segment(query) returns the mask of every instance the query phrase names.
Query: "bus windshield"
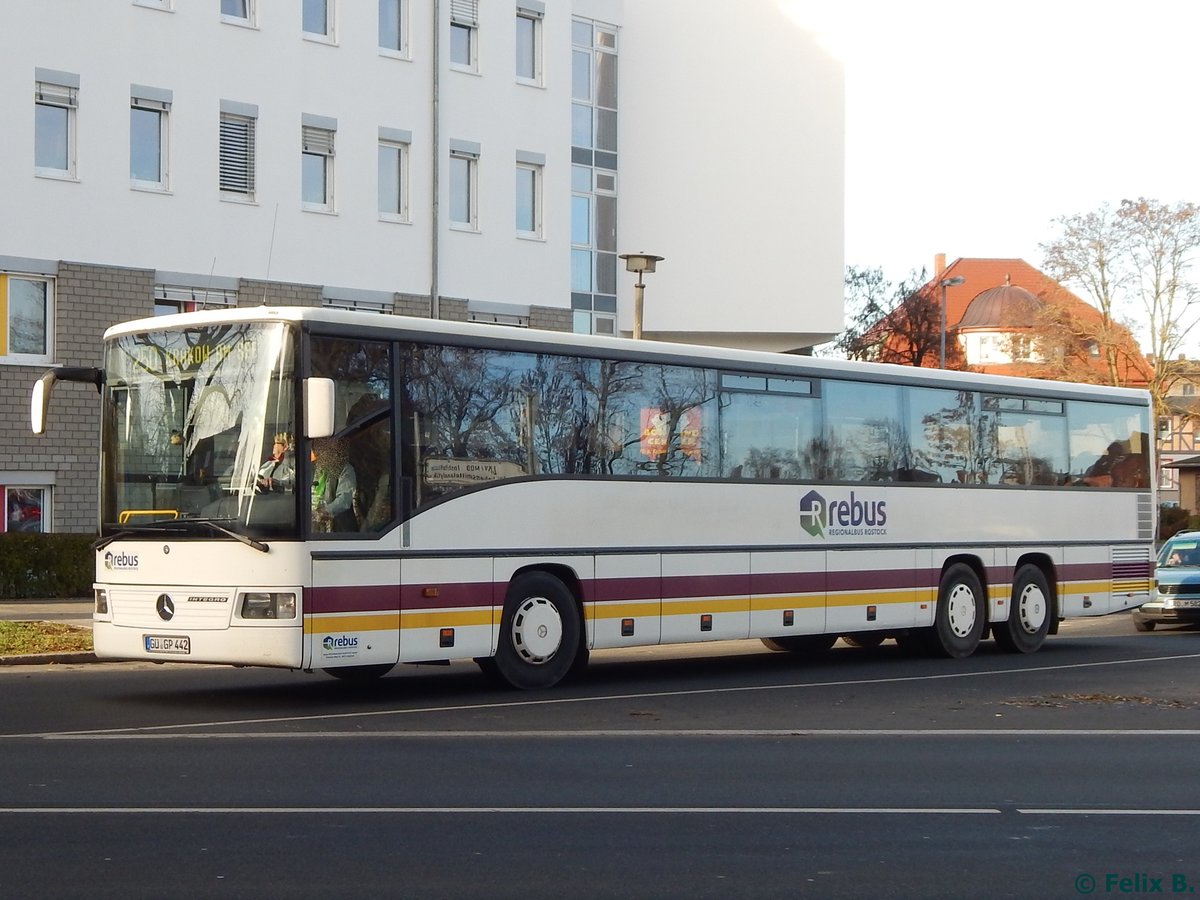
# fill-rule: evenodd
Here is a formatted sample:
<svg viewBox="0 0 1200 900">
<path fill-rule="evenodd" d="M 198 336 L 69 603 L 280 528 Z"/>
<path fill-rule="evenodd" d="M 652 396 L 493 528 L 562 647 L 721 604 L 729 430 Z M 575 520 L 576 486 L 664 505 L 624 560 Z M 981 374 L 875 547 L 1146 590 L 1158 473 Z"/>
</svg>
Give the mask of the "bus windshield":
<svg viewBox="0 0 1200 900">
<path fill-rule="evenodd" d="M 223 530 L 251 537 L 280 537 L 296 534 L 298 505 L 295 488 L 295 402 L 293 376 L 294 331 L 287 323 L 227 323 L 183 329 L 122 335 L 107 343 L 101 436 L 101 520 L 103 533 L 165 531 L 211 537 Z"/>
</svg>

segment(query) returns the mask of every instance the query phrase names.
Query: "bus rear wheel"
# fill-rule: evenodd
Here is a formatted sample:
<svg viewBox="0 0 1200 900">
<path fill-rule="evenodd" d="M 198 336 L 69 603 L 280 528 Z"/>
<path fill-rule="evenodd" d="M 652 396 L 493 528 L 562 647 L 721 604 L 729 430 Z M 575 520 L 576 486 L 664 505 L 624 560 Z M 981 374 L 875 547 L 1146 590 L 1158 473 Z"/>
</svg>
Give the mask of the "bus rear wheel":
<svg viewBox="0 0 1200 900">
<path fill-rule="evenodd" d="M 986 605 L 981 582 L 972 568 L 964 563 L 954 563 L 946 570 L 941 580 L 934 624 L 925 634 L 925 644 L 931 655 L 955 658 L 969 657 L 979 645 L 986 623 Z"/>
<path fill-rule="evenodd" d="M 1048 632 L 1051 620 L 1051 593 L 1044 574 L 1037 566 L 1025 565 L 1018 570 L 1013 586 L 1007 622 L 994 623 L 991 627 L 996 644 L 1007 652 L 1032 653 L 1041 647 Z"/>
<path fill-rule="evenodd" d="M 837 639 L 837 635 L 817 634 L 809 635 L 795 635 L 761 639 L 764 646 L 774 651 L 803 654 L 808 653 L 822 653 L 831 649 Z"/>
<path fill-rule="evenodd" d="M 509 587 L 502 616 L 494 669 L 507 685 L 519 689 L 547 689 L 561 681 L 576 666 L 581 640 L 581 626 L 579 608 L 572 594 L 560 580 L 544 572 L 530 572 L 516 578 Z"/>
<path fill-rule="evenodd" d="M 865 649 L 873 649 L 879 647 L 888 636 L 884 632 L 869 631 L 867 632 L 858 632 L 842 635 L 841 638 L 848 646 Z"/>
</svg>

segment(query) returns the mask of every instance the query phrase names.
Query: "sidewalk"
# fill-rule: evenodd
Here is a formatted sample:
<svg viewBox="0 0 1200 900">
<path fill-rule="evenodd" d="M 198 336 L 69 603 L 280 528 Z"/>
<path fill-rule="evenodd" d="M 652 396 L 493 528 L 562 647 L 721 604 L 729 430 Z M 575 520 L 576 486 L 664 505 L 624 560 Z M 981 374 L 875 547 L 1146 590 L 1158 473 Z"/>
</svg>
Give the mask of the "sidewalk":
<svg viewBox="0 0 1200 900">
<path fill-rule="evenodd" d="M 0 599 L 0 620 L 13 621 L 50 621 L 73 625 L 91 627 L 93 604 L 92 598 L 45 598 L 25 600 L 10 600 Z M 31 664 L 59 664 L 97 662 L 95 655 L 90 652 L 32 654 L 16 656 L 0 656 L 0 666 Z"/>
</svg>

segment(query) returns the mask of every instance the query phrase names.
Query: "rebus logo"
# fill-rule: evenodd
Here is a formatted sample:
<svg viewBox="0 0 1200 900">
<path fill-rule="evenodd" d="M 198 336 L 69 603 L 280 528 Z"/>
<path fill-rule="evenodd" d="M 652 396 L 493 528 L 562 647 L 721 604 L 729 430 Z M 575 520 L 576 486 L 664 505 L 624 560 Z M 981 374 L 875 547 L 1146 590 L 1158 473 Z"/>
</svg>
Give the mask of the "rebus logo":
<svg viewBox="0 0 1200 900">
<path fill-rule="evenodd" d="M 139 561 L 138 555 L 122 552 L 115 555 L 110 551 L 104 555 L 104 564 L 106 569 L 111 570 L 137 570 Z"/>
<path fill-rule="evenodd" d="M 817 491 L 811 491 L 800 500 L 800 523 L 803 530 L 813 537 L 823 538 L 827 522 L 826 513 L 827 505 L 823 497 Z"/>
<path fill-rule="evenodd" d="M 852 490 L 847 497 L 827 500 L 816 491 L 811 491 L 800 500 L 800 523 L 803 530 L 814 538 L 869 536 L 886 535 L 888 517 L 886 500 L 862 499 Z"/>
<path fill-rule="evenodd" d="M 349 649 L 356 648 L 358 643 L 358 637 L 343 635 L 336 637 L 328 634 L 323 640 L 322 645 L 324 650 L 329 651 L 339 649 Z"/>
</svg>

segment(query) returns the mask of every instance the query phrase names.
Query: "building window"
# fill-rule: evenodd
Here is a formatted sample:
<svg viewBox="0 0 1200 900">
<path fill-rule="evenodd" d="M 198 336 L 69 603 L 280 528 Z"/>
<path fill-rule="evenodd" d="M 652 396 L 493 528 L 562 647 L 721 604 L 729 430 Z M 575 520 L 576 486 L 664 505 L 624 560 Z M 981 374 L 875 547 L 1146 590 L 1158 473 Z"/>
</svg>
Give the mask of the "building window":
<svg viewBox="0 0 1200 900">
<path fill-rule="evenodd" d="M 516 166 L 515 226 L 518 233 L 526 237 L 542 237 L 542 166 L 535 163 L 519 161 Z"/>
<path fill-rule="evenodd" d="M 478 15 L 478 0 L 451 0 L 450 61 L 452 66 L 469 71 L 477 71 Z"/>
<path fill-rule="evenodd" d="M 5 484 L 3 488 L 6 514 L 0 532 L 43 532 L 49 530 L 49 488 L 45 486 L 30 486 Z"/>
<path fill-rule="evenodd" d="M 208 309 L 228 308 L 237 306 L 238 291 L 232 288 L 196 287 L 184 285 L 160 283 L 154 286 L 154 316 Z"/>
<path fill-rule="evenodd" d="M 38 174 L 74 178 L 76 174 L 76 114 L 78 103 L 79 80 L 77 75 L 38 69 L 36 73 L 35 92 L 35 170 Z"/>
<path fill-rule="evenodd" d="M 408 159 L 411 134 L 400 130 L 380 128 L 378 148 L 378 211 L 381 219 L 405 222 L 409 221 L 408 202 Z"/>
<path fill-rule="evenodd" d="M 322 117 L 305 115 L 302 127 L 302 204 L 307 210 L 332 211 L 334 202 L 333 179 L 334 142 L 336 131 L 336 121 Z"/>
<path fill-rule="evenodd" d="M 571 96 L 572 100 L 571 140 L 571 300 L 576 331 L 609 334 L 615 333 L 617 262 L 616 250 L 617 170 L 617 34 L 614 26 L 577 18 L 571 22 L 572 46 Z"/>
<path fill-rule="evenodd" d="M 405 18 L 407 4 L 402 0 L 379 0 L 378 14 L 379 18 L 378 44 L 380 49 L 388 53 L 406 57 L 408 52 L 407 41 L 407 30 Z"/>
<path fill-rule="evenodd" d="M 538 85 L 542 84 L 542 21 L 544 14 L 544 3 L 536 3 L 531 0 L 522 0 L 517 4 L 516 17 L 516 48 L 515 73 L 518 80 Z"/>
<path fill-rule="evenodd" d="M 333 42 L 335 38 L 334 25 L 334 0 L 303 0 L 302 17 L 302 28 L 306 37 L 315 37 L 327 42 Z"/>
<path fill-rule="evenodd" d="M 231 23 L 255 27 L 257 20 L 256 16 L 257 12 L 256 8 L 257 0 L 220 0 L 220 7 L 222 20 Z"/>
<path fill-rule="evenodd" d="M 468 142 L 452 140 L 449 167 L 449 217 L 451 225 L 474 230 L 478 228 L 478 212 L 477 205 L 479 145 Z"/>
<path fill-rule="evenodd" d="M 131 88 L 130 131 L 130 179 L 133 186 L 164 190 L 168 187 L 168 156 L 169 138 L 168 121 L 172 95 L 170 91 L 134 86 Z"/>
<path fill-rule="evenodd" d="M 0 361 L 21 364 L 46 363 L 51 362 L 54 310 L 53 282 L 49 279 L 32 276 L 0 273 Z"/>
<path fill-rule="evenodd" d="M 257 106 L 221 101 L 219 148 L 219 189 L 226 198 L 250 201 L 255 199 L 256 138 Z"/>
<path fill-rule="evenodd" d="M 166 11 L 173 11 L 174 5 L 174 0 L 133 0 L 134 5 L 163 10 Z"/>
</svg>

